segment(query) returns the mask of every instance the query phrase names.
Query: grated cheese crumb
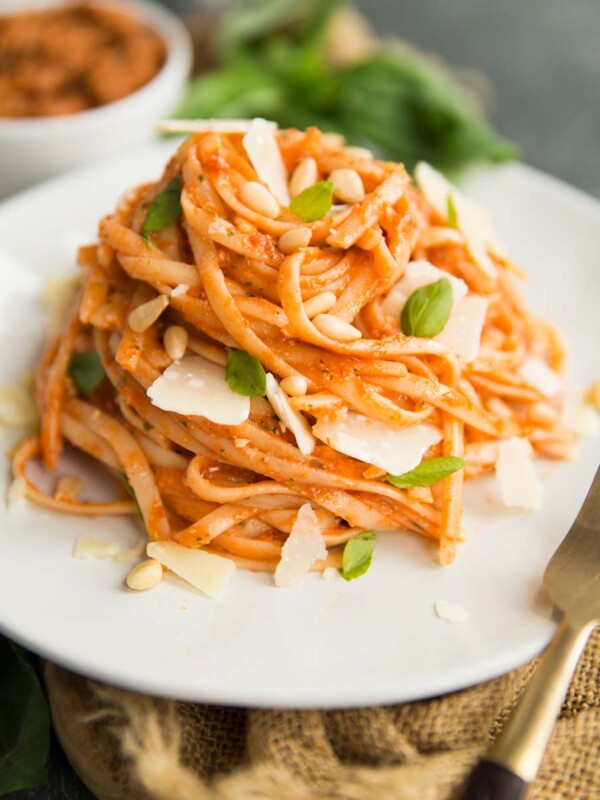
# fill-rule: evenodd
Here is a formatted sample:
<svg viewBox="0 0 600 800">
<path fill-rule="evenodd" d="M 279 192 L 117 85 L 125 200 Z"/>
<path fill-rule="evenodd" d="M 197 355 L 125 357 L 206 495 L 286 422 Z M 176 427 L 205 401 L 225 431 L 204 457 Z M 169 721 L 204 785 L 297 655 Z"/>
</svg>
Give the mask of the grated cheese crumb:
<svg viewBox="0 0 600 800">
<path fill-rule="evenodd" d="M 438 617 L 450 623 L 461 623 L 467 620 L 470 616 L 464 607 L 457 603 L 441 600 L 434 603 L 435 612 Z"/>
<path fill-rule="evenodd" d="M 171 297 L 178 297 L 183 295 L 187 293 L 189 289 L 189 285 L 181 283 L 177 285 L 171 292 Z"/>
<path fill-rule="evenodd" d="M 119 545 L 115 543 L 105 541 L 89 535 L 81 535 L 75 541 L 72 552 L 72 557 L 85 560 L 108 559 L 113 559 L 119 555 Z"/>
<path fill-rule="evenodd" d="M 339 571 L 333 567 L 329 567 L 324 570 L 322 574 L 322 578 L 326 580 L 330 580 L 339 577 Z"/>
</svg>

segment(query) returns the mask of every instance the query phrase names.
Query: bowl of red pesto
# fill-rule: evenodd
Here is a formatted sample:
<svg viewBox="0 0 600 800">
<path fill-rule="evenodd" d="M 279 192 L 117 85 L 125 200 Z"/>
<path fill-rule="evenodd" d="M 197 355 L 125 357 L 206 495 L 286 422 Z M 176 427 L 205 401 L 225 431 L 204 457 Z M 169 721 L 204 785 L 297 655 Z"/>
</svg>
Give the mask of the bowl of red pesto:
<svg viewBox="0 0 600 800">
<path fill-rule="evenodd" d="M 113 155 L 144 143 L 154 136 L 154 123 L 174 109 L 182 93 L 191 67 L 192 49 L 189 34 L 179 18 L 162 6 L 149 0 L 74 0 L 70 2 L 46 0 L 4 0 L 0 7 L 0 198 L 52 176 Z"/>
</svg>

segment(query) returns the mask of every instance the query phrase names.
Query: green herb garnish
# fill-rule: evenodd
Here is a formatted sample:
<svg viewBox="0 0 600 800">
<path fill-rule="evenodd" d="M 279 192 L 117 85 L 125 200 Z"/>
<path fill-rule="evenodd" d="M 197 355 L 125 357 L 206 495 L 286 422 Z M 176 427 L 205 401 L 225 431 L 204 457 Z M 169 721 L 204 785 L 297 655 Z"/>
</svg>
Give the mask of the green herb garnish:
<svg viewBox="0 0 600 800">
<path fill-rule="evenodd" d="M 423 286 L 410 295 L 402 310 L 400 320 L 402 331 L 407 335 L 425 338 L 432 338 L 441 332 L 446 324 L 451 313 L 453 302 L 452 286 L 448 278 L 443 278 L 436 282 Z"/>
<path fill-rule="evenodd" d="M 452 193 L 449 193 L 447 199 L 447 223 L 449 227 L 454 228 L 458 228 L 458 216 L 457 211 Z"/>
<path fill-rule="evenodd" d="M 344 27 L 336 24 L 348 3 L 330 0 L 233 0 L 218 18 L 211 55 L 217 67 L 200 75 L 190 84 L 186 97 L 175 115 L 181 118 L 250 118 L 259 116 L 276 121 L 281 128 L 317 126 L 324 131 L 337 131 L 345 136 L 349 143 L 370 148 L 378 158 L 402 162 L 410 169 L 423 159 L 452 177 L 471 162 L 504 160 L 516 157 L 514 147 L 494 133 L 465 89 L 454 80 L 452 72 L 427 57 L 382 41 L 366 56 L 344 63 L 333 63 L 327 48 Z"/>
<path fill-rule="evenodd" d="M 100 384 L 105 377 L 105 372 L 99 357 L 95 351 L 86 351 L 80 353 L 74 354 L 71 358 L 68 369 L 68 373 L 80 394 L 87 396 L 91 394 Z"/>
<path fill-rule="evenodd" d="M 226 380 L 231 390 L 241 395 L 252 397 L 264 396 L 266 392 L 266 374 L 259 360 L 244 350 L 228 349 L 226 372 Z"/>
<path fill-rule="evenodd" d="M 342 568 L 340 572 L 343 578 L 348 581 L 352 580 L 366 573 L 371 564 L 377 534 L 372 531 L 368 531 L 352 538 L 345 544 L 342 561 Z"/>
<path fill-rule="evenodd" d="M 458 457 L 450 456 L 423 460 L 419 465 L 412 470 L 397 476 L 386 474 L 385 480 L 398 488 L 403 489 L 418 487 L 427 487 L 431 485 L 461 469 L 465 466 L 465 461 Z"/>
<path fill-rule="evenodd" d="M 334 185 L 331 181 L 321 181 L 309 187 L 296 196 L 292 201 L 289 207 L 291 211 L 305 221 L 310 222 L 322 219 L 332 206 Z"/>
<path fill-rule="evenodd" d="M 24 650 L 0 636 L 0 795 L 40 786 L 46 781 L 46 767 L 50 738 L 50 719 L 47 705 L 31 659 Z"/>
<path fill-rule="evenodd" d="M 180 178 L 176 177 L 170 181 L 164 189 L 153 200 L 149 205 L 145 220 L 142 227 L 142 235 L 148 243 L 151 234 L 158 232 L 166 228 L 175 222 L 182 215 L 181 196 L 182 183 Z"/>
</svg>

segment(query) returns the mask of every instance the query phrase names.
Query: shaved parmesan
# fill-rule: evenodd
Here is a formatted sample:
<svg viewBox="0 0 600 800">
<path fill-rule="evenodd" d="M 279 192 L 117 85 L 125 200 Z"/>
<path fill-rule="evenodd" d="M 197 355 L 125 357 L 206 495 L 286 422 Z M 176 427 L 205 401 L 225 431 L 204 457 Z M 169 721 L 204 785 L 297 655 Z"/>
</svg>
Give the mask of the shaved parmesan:
<svg viewBox="0 0 600 800">
<path fill-rule="evenodd" d="M 495 277 L 497 268 L 487 252 L 487 245 L 498 251 L 501 249 L 496 240 L 491 219 L 485 210 L 467 198 L 457 189 L 439 172 L 425 162 L 419 162 L 415 168 L 415 177 L 418 184 L 430 204 L 442 219 L 447 219 L 448 213 L 448 199 L 451 195 L 456 212 L 458 229 L 463 233 L 470 255 L 484 273 L 490 277 Z"/>
<path fill-rule="evenodd" d="M 189 285 L 185 284 L 178 284 L 171 292 L 171 297 L 178 297 L 186 294 L 189 289 Z"/>
<path fill-rule="evenodd" d="M 327 551 L 316 516 L 310 504 L 306 503 L 300 508 L 290 533 L 282 548 L 281 557 L 274 574 L 274 579 L 277 586 L 286 588 L 298 586 L 302 581 L 316 561 L 327 557 Z"/>
<path fill-rule="evenodd" d="M 84 277 L 83 273 L 77 273 L 67 277 L 61 276 L 49 276 L 45 281 L 42 292 L 39 299 L 40 304 L 48 314 L 47 332 L 50 336 L 57 334 L 63 316 L 72 297 L 76 289 L 82 284 Z"/>
<path fill-rule="evenodd" d="M 252 122 L 243 140 L 243 144 L 250 160 L 255 169 L 260 180 L 265 184 L 281 205 L 288 206 L 290 202 L 287 171 L 276 139 L 275 133 L 277 129 L 277 124 L 257 117 Z"/>
<path fill-rule="evenodd" d="M 156 123 L 156 129 L 161 132 L 174 134 L 179 133 L 185 134 L 200 133 L 222 133 L 226 134 L 247 133 L 251 127 L 252 119 L 215 119 L 196 119 L 192 120 L 178 119 L 170 119 L 162 120 Z"/>
<path fill-rule="evenodd" d="M 200 550 L 191 549 L 173 542 L 161 541 L 155 541 L 148 544 L 146 550 L 148 556 L 158 561 L 174 573 L 210 597 L 216 597 L 221 591 L 225 584 L 236 570 L 235 564 L 232 560 Z"/>
<path fill-rule="evenodd" d="M 381 304 L 383 312 L 397 320 L 406 301 L 415 291 L 422 287 L 436 282 L 443 278 L 447 278 L 451 284 L 454 304 L 466 296 L 468 288 L 466 283 L 462 279 L 454 277 L 447 272 L 436 267 L 428 261 L 422 260 L 409 262 L 402 277 L 393 287 Z"/>
<path fill-rule="evenodd" d="M 500 442 L 498 448 L 498 456 L 496 464 L 496 473 L 499 481 L 502 500 L 506 506 L 514 506 L 529 510 L 536 510 L 540 508 L 542 499 L 542 485 L 536 474 L 532 459 L 532 449 L 528 439 L 517 437 Z"/>
<path fill-rule="evenodd" d="M 460 604 L 443 600 L 435 602 L 435 612 L 438 617 L 452 623 L 462 623 L 469 617 L 469 613 Z"/>
<path fill-rule="evenodd" d="M 16 514 L 25 508 L 26 502 L 26 483 L 24 478 L 20 477 L 16 477 L 11 483 L 8 488 L 6 496 L 6 503 L 7 509 L 10 514 Z"/>
<path fill-rule="evenodd" d="M 320 420 L 312 429 L 316 436 L 334 449 L 368 464 L 372 464 L 383 469 L 389 474 L 399 475 L 411 470 L 419 464 L 425 452 L 433 445 L 439 442 L 443 436 L 437 428 L 428 424 L 419 424 L 409 427 L 404 427 L 370 419 L 364 415 L 349 411 L 343 420 L 332 421 Z"/>
<path fill-rule="evenodd" d="M 186 355 L 181 360 L 173 362 L 157 380 L 148 388 L 147 393 L 153 404 L 161 409 L 187 415 L 202 416 L 218 424 L 227 425 L 238 425 L 248 419 L 250 410 L 250 398 L 233 392 L 226 382 L 224 368 L 196 355 Z"/>
<path fill-rule="evenodd" d="M 304 416 L 290 405 L 288 397 L 280 387 L 277 381 L 271 373 L 266 374 L 266 395 L 275 412 L 283 424 L 293 433 L 300 451 L 305 455 L 309 455 L 314 450 L 315 440 L 308 422 Z"/>
<path fill-rule="evenodd" d="M 481 335 L 488 307 L 488 302 L 486 298 L 476 295 L 468 295 L 454 305 L 447 323 L 442 331 L 434 338 L 466 362 L 469 363 L 477 357 L 479 351 Z"/>
<path fill-rule="evenodd" d="M 417 289 L 438 281 L 442 278 L 447 278 L 451 284 L 453 296 L 453 308 L 447 323 L 442 331 L 434 338 L 468 363 L 474 359 L 478 354 L 481 335 L 488 304 L 485 298 L 475 295 L 467 295 L 468 285 L 461 279 L 455 277 L 426 261 L 409 262 L 402 278 L 397 282 L 382 303 L 383 312 L 399 323 L 400 315 L 407 300 Z"/>
<path fill-rule="evenodd" d="M 109 542 L 87 535 L 81 535 L 76 540 L 73 547 L 72 554 L 74 558 L 87 560 L 104 559 L 113 559 L 119 555 L 120 549 L 118 544 L 113 542 Z"/>
<path fill-rule="evenodd" d="M 37 410 L 30 389 L 23 385 L 15 384 L 15 385 L 0 387 L 0 423 L 10 428 L 15 428 L 34 425 L 38 422 Z"/>
<path fill-rule="evenodd" d="M 586 392 L 580 388 L 576 388 L 567 393 L 563 414 L 563 421 L 565 425 L 581 436 L 593 436 L 597 434 L 600 428 L 600 423 L 595 408 L 586 401 Z"/>
<path fill-rule="evenodd" d="M 543 359 L 533 356 L 529 356 L 524 361 L 517 371 L 522 378 L 531 386 L 538 390 L 543 395 L 550 398 L 559 394 L 563 388 L 563 382 L 559 375 L 552 369 L 548 365 Z"/>
</svg>

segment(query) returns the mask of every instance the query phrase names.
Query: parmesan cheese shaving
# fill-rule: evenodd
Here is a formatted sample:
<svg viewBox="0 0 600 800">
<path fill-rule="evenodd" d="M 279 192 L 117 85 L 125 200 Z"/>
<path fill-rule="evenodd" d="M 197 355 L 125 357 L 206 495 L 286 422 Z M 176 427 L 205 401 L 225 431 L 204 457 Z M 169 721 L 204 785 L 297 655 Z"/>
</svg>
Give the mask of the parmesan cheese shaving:
<svg viewBox="0 0 600 800">
<path fill-rule="evenodd" d="M 563 421 L 565 425 L 579 435 L 588 437 L 596 435 L 600 428 L 600 423 L 595 408 L 587 402 L 585 391 L 580 388 L 576 388 L 569 391 L 566 396 L 563 414 Z"/>
<path fill-rule="evenodd" d="M 252 122 L 243 140 L 243 145 L 254 168 L 259 178 L 267 187 L 281 205 L 288 206 L 290 202 L 287 171 L 276 139 L 275 133 L 277 129 L 277 124 L 257 117 Z"/>
<path fill-rule="evenodd" d="M 486 298 L 476 295 L 468 295 L 454 305 L 448 321 L 441 332 L 434 338 L 441 343 L 467 363 L 473 361 L 478 355 L 483 327 L 488 306 L 488 302 Z"/>
<path fill-rule="evenodd" d="M 316 516 L 310 504 L 306 503 L 299 510 L 291 531 L 282 548 L 281 559 L 276 568 L 274 576 L 275 585 L 288 588 L 298 586 L 308 573 L 311 567 L 316 561 L 327 557 L 327 551 Z"/>
<path fill-rule="evenodd" d="M 15 428 L 35 425 L 38 420 L 37 410 L 30 390 L 22 384 L 17 384 L 9 386 L 0 387 L 0 423 L 10 428 Z"/>
<path fill-rule="evenodd" d="M 528 384 L 536 389 L 546 397 L 551 398 L 561 393 L 563 386 L 562 378 L 552 369 L 548 365 L 543 359 L 533 356 L 528 356 L 517 370 L 519 374 Z"/>
<path fill-rule="evenodd" d="M 502 250 L 496 240 L 491 220 L 488 214 L 479 206 L 467 198 L 458 190 L 439 172 L 425 162 L 419 162 L 415 168 L 415 179 L 429 202 L 441 218 L 448 219 L 448 198 L 451 197 L 456 211 L 458 228 L 464 236 L 466 245 L 472 258 L 478 265 L 484 274 L 491 278 L 495 277 L 497 272 L 495 265 L 487 252 L 488 246 L 497 251 Z"/>
<path fill-rule="evenodd" d="M 423 423 L 408 427 L 403 427 L 370 419 L 364 415 L 349 411 L 346 417 L 342 420 L 331 421 L 321 420 L 313 427 L 313 432 L 319 439 L 338 451 L 368 464 L 372 464 L 393 475 L 399 475 L 409 471 L 420 463 L 425 452 L 442 438 L 440 431 L 434 426 Z"/>
<path fill-rule="evenodd" d="M 82 273 L 77 273 L 67 277 L 61 276 L 50 276 L 46 280 L 39 298 L 40 305 L 48 314 L 47 329 L 48 335 L 52 336 L 58 333 L 59 327 L 70 300 L 74 292 L 82 283 L 84 277 Z"/>
<path fill-rule="evenodd" d="M 89 535 L 81 535 L 76 540 L 73 547 L 72 554 L 74 558 L 86 560 L 107 559 L 113 559 L 119 555 L 120 549 L 118 544 L 112 542 L 108 542 Z"/>
<path fill-rule="evenodd" d="M 223 119 L 215 118 L 213 119 L 196 119 L 192 120 L 178 119 L 168 119 L 157 122 L 155 127 L 159 132 L 176 134 L 211 133 L 222 133 L 226 134 L 247 133 L 251 126 L 253 120 L 249 119 Z"/>
<path fill-rule="evenodd" d="M 271 373 L 266 374 L 266 396 L 280 420 L 294 435 L 299 449 L 305 455 L 309 455 L 314 450 L 315 440 L 308 422 L 304 416 L 290 405 L 288 397 L 279 385 L 277 381 Z"/>
<path fill-rule="evenodd" d="M 537 510 L 541 507 L 543 486 L 537 477 L 532 459 L 532 449 L 528 440 L 520 437 L 514 437 L 499 443 L 498 450 L 498 458 L 496 464 L 496 473 L 499 481 L 502 500 L 506 506 L 514 506 L 529 510 Z"/>
<path fill-rule="evenodd" d="M 442 600 L 435 603 L 435 612 L 438 617 L 450 623 L 461 623 L 467 620 L 469 616 L 469 614 L 464 607 L 457 603 Z"/>
<path fill-rule="evenodd" d="M 171 364 L 165 371 L 147 390 L 147 395 L 155 406 L 167 411 L 172 411 L 187 416 L 202 416 L 218 424 L 227 425 L 238 425 L 248 419 L 250 408 L 250 399 L 232 391 L 226 382 L 225 369 L 197 355 L 187 355 L 183 358 Z"/>
<path fill-rule="evenodd" d="M 173 542 L 161 541 L 155 541 L 148 544 L 146 550 L 148 557 L 155 559 L 174 573 L 211 598 L 218 596 L 236 569 L 234 562 L 229 559 L 199 550 L 188 548 Z"/>
</svg>

